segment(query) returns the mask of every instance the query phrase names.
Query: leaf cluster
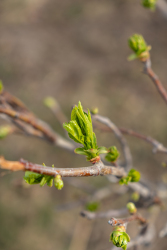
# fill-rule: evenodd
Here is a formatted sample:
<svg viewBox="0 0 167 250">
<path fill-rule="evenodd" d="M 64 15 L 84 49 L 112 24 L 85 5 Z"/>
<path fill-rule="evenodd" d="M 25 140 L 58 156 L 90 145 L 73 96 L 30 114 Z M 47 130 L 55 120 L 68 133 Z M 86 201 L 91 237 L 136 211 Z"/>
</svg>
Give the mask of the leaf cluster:
<svg viewBox="0 0 167 250">
<path fill-rule="evenodd" d="M 110 162 L 115 162 L 118 158 L 120 155 L 120 154 L 116 147 L 114 146 L 112 146 L 108 148 L 108 153 L 106 154 L 105 159 Z"/>
<path fill-rule="evenodd" d="M 124 184 L 128 185 L 129 182 L 138 182 L 140 179 L 140 174 L 137 170 L 133 169 L 131 169 L 126 177 L 122 177 L 120 181 L 119 180 L 119 184 L 124 185 Z"/>
<path fill-rule="evenodd" d="M 64 123 L 63 126 L 67 131 L 70 138 L 75 141 L 75 142 L 83 145 L 83 147 L 77 148 L 75 149 L 75 153 L 87 156 L 87 160 L 90 160 L 98 156 L 103 153 L 107 153 L 108 152 L 106 148 L 104 147 L 98 147 L 97 145 L 97 141 L 95 133 L 93 131 L 91 116 L 90 112 L 88 109 L 88 113 L 84 112 L 80 100 L 77 106 L 74 107 L 71 113 L 71 121 L 68 123 Z"/>
<path fill-rule="evenodd" d="M 149 51 L 151 48 L 151 46 L 148 46 L 145 41 L 142 35 L 139 34 L 135 34 L 131 36 L 128 40 L 129 47 L 133 50 L 135 54 L 130 55 L 128 58 L 128 60 L 133 60 L 137 58 L 139 58 L 141 60 L 145 60 L 149 58 L 150 57 L 149 52 Z"/>
<path fill-rule="evenodd" d="M 120 247 L 124 250 L 128 249 L 127 248 L 127 243 L 130 242 L 130 237 L 125 231 L 124 227 L 122 226 L 116 226 L 112 233 L 111 233 L 110 237 L 110 241 L 112 241 L 115 246 Z"/>
<path fill-rule="evenodd" d="M 54 185 L 58 190 L 62 189 L 64 185 L 60 175 L 55 176 L 57 177 L 45 175 L 43 174 L 35 173 L 30 171 L 26 171 L 25 174 L 25 176 L 23 177 L 26 182 L 27 183 L 31 185 L 38 184 L 42 187 L 46 184 L 50 187 L 52 187 L 53 185 L 53 181 L 54 183 Z M 46 165 L 44 164 L 43 164 L 44 166 Z M 54 165 L 51 166 L 54 167 Z"/>
</svg>

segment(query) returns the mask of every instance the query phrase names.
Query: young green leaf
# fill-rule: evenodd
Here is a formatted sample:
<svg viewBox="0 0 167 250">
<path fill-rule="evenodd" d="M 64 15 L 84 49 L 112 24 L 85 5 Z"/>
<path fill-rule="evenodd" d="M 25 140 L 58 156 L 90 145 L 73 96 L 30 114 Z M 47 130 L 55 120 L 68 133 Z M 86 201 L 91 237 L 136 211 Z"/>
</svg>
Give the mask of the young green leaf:
<svg viewBox="0 0 167 250">
<path fill-rule="evenodd" d="M 87 153 L 84 148 L 77 148 L 73 151 L 77 154 L 84 155 L 87 155 Z"/>
<path fill-rule="evenodd" d="M 148 46 L 145 41 L 142 35 L 136 34 L 135 34 L 131 36 L 128 40 L 129 47 L 133 50 L 135 54 L 129 56 L 128 60 L 132 60 L 136 58 L 138 58 L 142 61 L 146 61 L 150 56 L 149 51 L 151 48 L 151 46 Z"/>
<path fill-rule="evenodd" d="M 111 146 L 113 147 L 108 148 L 108 152 L 106 156 L 105 157 L 106 160 L 110 162 L 115 162 L 118 158 L 120 154 L 116 147 L 115 146 Z"/>
<path fill-rule="evenodd" d="M 83 108 L 80 101 L 78 104 L 79 105 L 74 107 L 71 113 L 71 121 L 68 123 L 64 123 L 63 126 L 67 131 L 70 138 L 74 140 L 76 142 L 83 145 L 83 148 L 76 148 L 75 153 L 88 156 L 87 157 L 87 161 L 88 160 L 94 159 L 93 164 L 95 160 L 99 161 L 99 154 L 104 153 L 104 148 L 98 149 L 96 137 L 93 131 L 91 116 L 90 112 L 88 109 L 88 114 L 83 111 Z"/>
</svg>

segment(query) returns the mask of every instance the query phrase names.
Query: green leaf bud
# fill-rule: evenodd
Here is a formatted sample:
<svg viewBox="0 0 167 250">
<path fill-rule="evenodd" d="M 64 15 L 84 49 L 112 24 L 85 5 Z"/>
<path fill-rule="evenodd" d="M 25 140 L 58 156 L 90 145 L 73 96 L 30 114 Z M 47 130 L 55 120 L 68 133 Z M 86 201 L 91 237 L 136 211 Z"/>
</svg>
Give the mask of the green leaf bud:
<svg viewBox="0 0 167 250">
<path fill-rule="evenodd" d="M 91 211 L 89 212 L 94 212 L 98 210 L 100 204 L 98 203 L 100 202 L 90 202 L 86 204 L 86 210 Z"/>
<path fill-rule="evenodd" d="M 26 171 L 25 174 L 25 176 L 23 177 L 26 182 L 27 183 L 31 185 L 35 184 L 39 184 L 42 180 L 44 175 L 43 175 L 29 171 Z"/>
<path fill-rule="evenodd" d="M 92 109 L 91 108 L 91 113 L 95 115 L 96 113 L 97 115 L 99 111 L 97 107 Z"/>
<path fill-rule="evenodd" d="M 0 93 L 3 92 L 3 88 L 4 89 L 2 81 L 0 79 Z"/>
<path fill-rule="evenodd" d="M 67 131 L 70 138 L 76 142 L 83 145 L 84 146 L 80 148 L 76 148 L 74 152 L 78 154 L 84 155 L 88 158 L 86 159 L 90 161 L 95 158 L 96 158 L 96 162 L 100 160 L 99 155 L 102 151 L 101 148 L 98 148 L 97 143 L 96 136 L 94 132 L 93 131 L 91 116 L 90 112 L 88 109 L 88 113 L 85 113 L 81 104 L 79 101 L 78 106 L 74 107 L 71 113 L 71 121 L 68 123 L 64 123 L 63 126 Z"/>
<path fill-rule="evenodd" d="M 57 106 L 57 102 L 56 101 L 53 97 L 49 96 L 47 97 L 43 100 L 44 105 L 49 108 L 52 108 Z"/>
<path fill-rule="evenodd" d="M 138 182 L 140 179 L 140 173 L 134 169 L 131 169 L 128 174 L 127 176 L 121 178 L 119 182 L 120 185 L 124 185 L 124 184 L 128 185 L 129 182 Z"/>
<path fill-rule="evenodd" d="M 62 179 L 60 175 L 56 175 L 56 177 L 54 179 L 54 184 L 57 189 L 60 190 L 63 188 L 64 184 Z"/>
<path fill-rule="evenodd" d="M 98 150 L 98 154 L 107 154 L 108 153 L 108 149 L 105 147 L 99 147 Z"/>
<path fill-rule="evenodd" d="M 0 139 L 4 139 L 9 133 L 10 135 L 11 129 L 11 127 L 7 125 L 3 126 L 0 126 Z"/>
<path fill-rule="evenodd" d="M 130 55 L 131 56 L 127 59 L 132 60 L 134 60 L 132 59 L 138 58 L 142 61 L 146 61 L 150 56 L 149 51 L 151 48 L 151 46 L 147 46 L 147 45 L 142 35 L 136 34 L 135 34 L 129 38 L 128 42 L 129 46 L 135 53 L 136 54 Z"/>
<path fill-rule="evenodd" d="M 136 202 L 140 199 L 140 194 L 137 192 L 133 192 L 131 196 L 131 199 Z"/>
<path fill-rule="evenodd" d="M 129 202 L 126 207 L 127 207 L 128 210 L 130 214 L 134 214 L 138 211 L 137 210 L 134 203 L 130 202 Z"/>
<path fill-rule="evenodd" d="M 108 241 L 112 241 L 115 246 L 120 247 L 125 250 L 126 250 L 127 246 L 127 243 L 130 242 L 130 238 L 128 234 L 127 234 L 124 226 L 118 226 L 114 227 L 114 229 L 110 236 L 110 240 Z"/>
<path fill-rule="evenodd" d="M 155 10 L 157 0 L 142 0 L 142 5 L 146 8 L 148 8 L 153 11 Z"/>
<path fill-rule="evenodd" d="M 134 169 L 131 169 L 128 174 L 128 177 L 132 178 L 130 180 L 130 182 L 138 182 L 140 179 L 140 173 Z"/>
<path fill-rule="evenodd" d="M 30 171 L 26 171 L 25 174 L 24 179 L 26 182 L 27 183 L 31 185 L 36 184 L 40 184 L 41 188 L 42 187 L 46 184 L 50 187 L 52 187 L 53 183 L 53 180 L 54 176 L 50 176 L 42 174 L 36 173 Z M 45 166 L 45 163 L 41 164 L 44 166 Z"/>
<path fill-rule="evenodd" d="M 120 154 L 116 147 L 115 146 L 111 146 L 113 147 L 108 148 L 108 152 L 106 156 L 105 157 L 106 160 L 110 162 L 115 162 L 118 158 Z"/>
</svg>

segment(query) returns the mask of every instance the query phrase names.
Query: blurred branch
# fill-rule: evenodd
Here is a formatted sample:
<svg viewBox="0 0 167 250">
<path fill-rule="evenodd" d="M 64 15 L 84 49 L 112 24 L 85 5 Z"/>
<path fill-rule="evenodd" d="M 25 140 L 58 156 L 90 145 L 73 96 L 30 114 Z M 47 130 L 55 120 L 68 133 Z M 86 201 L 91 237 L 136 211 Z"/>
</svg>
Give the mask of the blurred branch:
<svg viewBox="0 0 167 250">
<path fill-rule="evenodd" d="M 156 5 L 160 11 L 161 11 L 165 18 L 166 17 L 167 19 L 167 4 L 166 0 L 158 0 L 156 4 Z"/>
<path fill-rule="evenodd" d="M 39 138 L 44 139 L 53 144 L 73 152 L 75 147 L 74 146 L 71 142 L 63 138 L 59 135 L 53 131 L 53 130 L 49 125 L 37 118 L 30 112 L 28 110 L 19 100 L 8 93 L 3 91 L 0 95 L 0 113 L 1 117 L 8 120 L 13 123 L 22 131 L 27 135 L 34 136 Z"/>
<path fill-rule="evenodd" d="M 92 115 L 93 120 L 95 120 L 103 124 L 104 124 L 112 130 L 119 141 L 122 147 L 126 163 L 127 170 L 128 168 L 129 170 L 132 166 L 132 158 L 130 150 L 128 145 L 120 130 L 117 127 L 109 118 L 101 116 L 96 114 L 97 115 Z"/>
<path fill-rule="evenodd" d="M 129 135 L 137 138 L 143 140 L 147 142 L 153 146 L 153 153 L 161 152 L 162 153 L 167 153 L 167 148 L 163 146 L 164 145 L 153 138 L 149 136 L 144 136 L 146 135 L 141 134 L 130 129 L 120 128 L 118 129 L 120 130 L 122 134 Z M 93 123 L 94 127 L 101 131 L 106 132 L 113 132 L 113 130 L 108 127 L 104 126 L 99 125 L 101 124 Z"/>
<path fill-rule="evenodd" d="M 106 218 L 114 216 L 117 217 L 121 216 L 127 213 L 127 208 L 123 208 L 119 210 L 118 209 L 116 210 L 110 210 L 103 212 L 98 212 L 98 213 L 86 211 L 87 210 L 81 211 L 80 215 L 87 218 L 88 219 L 92 220 L 93 219 L 102 218 Z"/>
<path fill-rule="evenodd" d="M 46 167 L 42 165 L 31 163 L 22 159 L 19 161 L 8 161 L 1 157 L 0 160 L 0 165 L 2 169 L 10 170 L 15 171 L 21 171 L 19 170 L 26 171 L 30 171 L 41 174 L 53 176 L 60 175 L 63 177 L 74 177 L 91 176 L 95 176 L 102 175 L 100 176 L 107 175 L 113 175 L 121 177 L 126 174 L 123 168 L 118 168 L 107 166 L 104 165 L 101 161 L 90 167 L 76 168 L 58 168 Z"/>
<path fill-rule="evenodd" d="M 144 63 L 144 67 L 143 72 L 144 73 L 149 76 L 151 80 L 152 80 L 161 96 L 167 104 L 167 93 L 163 85 L 156 74 L 154 72 L 151 67 L 151 61 L 149 57 Z"/>
<path fill-rule="evenodd" d="M 161 237 L 162 238 L 167 236 L 167 222 L 163 229 L 159 232 L 159 237 Z"/>
<path fill-rule="evenodd" d="M 118 226 L 123 225 L 132 221 L 136 220 L 140 222 L 142 224 L 146 224 L 146 222 L 147 222 L 145 218 L 144 219 L 141 215 L 137 214 L 133 214 L 135 215 L 132 215 L 129 217 L 122 219 L 111 218 L 108 222 L 111 226 Z"/>
</svg>

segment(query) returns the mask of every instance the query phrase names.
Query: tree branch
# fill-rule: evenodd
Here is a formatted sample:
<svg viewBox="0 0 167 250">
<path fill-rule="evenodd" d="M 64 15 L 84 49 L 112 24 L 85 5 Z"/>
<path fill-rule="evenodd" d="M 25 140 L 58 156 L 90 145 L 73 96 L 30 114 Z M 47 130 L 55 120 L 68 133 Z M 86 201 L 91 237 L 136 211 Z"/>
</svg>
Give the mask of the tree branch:
<svg viewBox="0 0 167 250">
<path fill-rule="evenodd" d="M 93 120 L 99 121 L 100 123 L 104 124 L 112 130 L 119 141 L 122 147 L 126 164 L 127 169 L 130 169 L 132 166 L 132 158 L 130 150 L 128 145 L 125 139 L 120 131 L 117 127 L 109 118 L 98 115 L 92 115 Z"/>
<path fill-rule="evenodd" d="M 153 138 L 149 136 L 144 136 L 146 135 L 141 134 L 130 129 L 120 128 L 119 129 L 121 132 L 123 134 L 132 136 L 145 141 L 146 142 L 147 142 L 153 146 L 153 153 L 161 152 L 162 153 L 167 153 L 167 149 L 164 145 Z M 99 124 L 97 124 L 93 123 L 94 127 L 103 132 L 113 132 L 113 130 L 108 127 L 104 126 L 102 126 Z"/>
<path fill-rule="evenodd" d="M 103 212 L 98 212 L 98 213 L 86 211 L 87 210 L 81 211 L 80 215 L 88 219 L 93 220 L 91 219 L 102 218 L 107 218 L 113 216 L 117 217 L 122 216 L 122 215 L 127 213 L 127 208 L 123 208 L 118 210 L 110 210 Z"/>
<path fill-rule="evenodd" d="M 28 110 L 19 100 L 8 93 L 3 91 L 0 95 L 0 113 L 2 118 L 9 118 L 9 120 L 13 123 L 26 134 L 28 135 L 37 137 L 41 139 L 44 139 L 53 144 L 73 152 L 75 148 L 74 144 L 67 140 L 63 138 L 59 135 L 53 131 L 53 130 L 49 125 L 37 118 L 30 112 Z"/>
<path fill-rule="evenodd" d="M 100 176 L 109 175 L 114 175 L 120 177 L 121 177 L 126 174 L 123 168 L 117 168 L 109 166 L 105 166 L 101 161 L 92 166 L 88 167 L 78 168 L 57 168 L 47 167 L 29 162 L 22 159 L 19 161 L 8 161 L 6 160 L 2 157 L 0 157 L 0 163 L 1 169 L 4 169 L 14 171 L 21 171 L 19 170 L 26 171 L 30 171 L 41 174 L 53 176 L 60 175 L 63 177 L 80 177 L 95 176 L 102 175 Z"/>
<path fill-rule="evenodd" d="M 155 85 L 162 98 L 163 98 L 166 103 L 167 103 L 167 92 L 164 87 L 163 85 L 156 74 L 154 72 L 151 67 L 151 60 L 149 59 L 145 61 L 144 64 L 144 68 L 143 72 L 147 75 L 148 75 Z"/>
<path fill-rule="evenodd" d="M 147 222 L 145 218 L 144 218 L 140 215 L 136 213 L 136 214 L 133 215 L 127 218 L 121 219 L 112 218 L 107 222 L 112 226 L 118 226 L 126 224 L 132 221 L 137 220 L 142 224 L 146 224 L 146 222 Z"/>
</svg>

